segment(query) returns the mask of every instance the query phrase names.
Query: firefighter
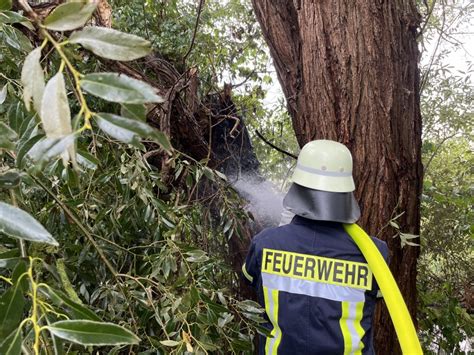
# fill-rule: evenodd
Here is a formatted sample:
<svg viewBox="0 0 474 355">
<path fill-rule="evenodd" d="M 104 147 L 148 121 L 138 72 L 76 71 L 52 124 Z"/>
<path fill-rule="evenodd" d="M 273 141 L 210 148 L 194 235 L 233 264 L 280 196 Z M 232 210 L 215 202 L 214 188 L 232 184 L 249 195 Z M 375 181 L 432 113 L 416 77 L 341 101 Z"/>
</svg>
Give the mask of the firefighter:
<svg viewBox="0 0 474 355">
<path fill-rule="evenodd" d="M 350 151 L 342 144 L 327 140 L 317 140 L 308 143 L 301 150 L 293 176 L 293 182 L 283 202 L 285 209 L 296 215 L 289 224 L 264 230 L 253 238 L 246 260 L 242 268 L 243 274 L 250 284 L 256 288 L 259 301 L 266 311 L 267 325 L 270 336 L 260 338 L 259 354 L 374 354 L 372 320 L 378 293 L 378 287 L 372 272 L 358 247 L 344 229 L 343 224 L 354 224 L 360 216 L 359 206 L 353 195 L 355 187 L 352 175 L 352 157 Z M 388 260 L 388 248 L 382 240 L 371 238 L 384 258 Z"/>
</svg>

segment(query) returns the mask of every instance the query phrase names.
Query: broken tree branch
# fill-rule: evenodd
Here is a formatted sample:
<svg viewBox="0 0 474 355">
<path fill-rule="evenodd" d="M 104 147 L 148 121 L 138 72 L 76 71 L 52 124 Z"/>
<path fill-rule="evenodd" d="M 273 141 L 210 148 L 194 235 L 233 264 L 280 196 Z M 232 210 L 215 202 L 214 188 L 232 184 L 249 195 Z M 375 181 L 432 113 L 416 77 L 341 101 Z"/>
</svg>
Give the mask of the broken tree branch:
<svg viewBox="0 0 474 355">
<path fill-rule="evenodd" d="M 268 145 L 274 149 L 288 156 L 294 158 L 292 159 L 296 159 L 299 158 L 295 155 L 286 151 L 283 149 L 276 146 L 269 141 L 257 130 L 255 130 L 256 133 L 258 137 L 262 140 Z"/>
<path fill-rule="evenodd" d="M 190 46 L 188 50 L 184 56 L 182 61 L 184 65 L 186 62 L 187 57 L 189 56 L 193 49 L 196 37 L 201 15 L 204 2 L 204 0 L 200 0 L 198 7 L 197 14 L 197 16 L 194 29 L 192 38 Z"/>
</svg>

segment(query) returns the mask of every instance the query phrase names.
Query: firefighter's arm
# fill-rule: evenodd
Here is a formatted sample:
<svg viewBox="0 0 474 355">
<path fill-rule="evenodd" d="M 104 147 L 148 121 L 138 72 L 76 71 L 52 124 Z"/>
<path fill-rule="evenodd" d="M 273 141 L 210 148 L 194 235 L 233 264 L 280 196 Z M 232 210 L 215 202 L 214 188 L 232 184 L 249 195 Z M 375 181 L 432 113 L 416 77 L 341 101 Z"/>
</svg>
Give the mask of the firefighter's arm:
<svg viewBox="0 0 474 355">
<path fill-rule="evenodd" d="M 389 254 L 389 250 L 387 245 L 386 242 L 378 240 L 377 246 L 381 253 L 387 265 L 389 265 L 390 259 Z M 378 289 L 377 293 L 377 297 L 378 299 L 382 299 L 383 297 L 383 295 L 380 289 Z"/>
<path fill-rule="evenodd" d="M 244 264 L 242 266 L 242 274 L 244 278 L 247 282 L 253 286 L 256 286 L 257 280 L 259 274 L 258 259 L 259 256 L 257 250 L 255 238 L 253 238 Z"/>
</svg>

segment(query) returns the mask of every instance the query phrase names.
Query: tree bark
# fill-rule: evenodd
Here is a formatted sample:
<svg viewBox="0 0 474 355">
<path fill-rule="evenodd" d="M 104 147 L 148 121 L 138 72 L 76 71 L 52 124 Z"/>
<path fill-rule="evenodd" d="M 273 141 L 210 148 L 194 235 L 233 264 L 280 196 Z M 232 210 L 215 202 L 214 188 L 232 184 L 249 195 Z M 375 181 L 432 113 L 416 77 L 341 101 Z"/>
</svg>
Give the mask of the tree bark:
<svg viewBox="0 0 474 355">
<path fill-rule="evenodd" d="M 331 139 L 347 144 L 354 156 L 356 192 L 363 213 L 360 223 L 369 233 L 387 241 L 391 256 L 390 266 L 414 320 L 416 319 L 416 266 L 419 248 L 408 246 L 401 248 L 399 238 L 392 238 L 397 231 L 387 225 L 390 219 L 403 212 L 398 221 L 401 232 L 419 234 L 420 212 L 420 197 L 422 182 L 421 147 L 421 120 L 419 102 L 419 72 L 417 64 L 419 58 L 416 37 L 420 19 L 414 0 L 372 1 L 355 0 L 351 1 L 252 0 L 256 15 L 270 50 L 287 102 L 297 140 L 301 146 L 313 139 Z M 379 307 L 374 315 L 376 351 L 381 354 L 400 352 L 393 327 L 385 307 Z"/>
</svg>

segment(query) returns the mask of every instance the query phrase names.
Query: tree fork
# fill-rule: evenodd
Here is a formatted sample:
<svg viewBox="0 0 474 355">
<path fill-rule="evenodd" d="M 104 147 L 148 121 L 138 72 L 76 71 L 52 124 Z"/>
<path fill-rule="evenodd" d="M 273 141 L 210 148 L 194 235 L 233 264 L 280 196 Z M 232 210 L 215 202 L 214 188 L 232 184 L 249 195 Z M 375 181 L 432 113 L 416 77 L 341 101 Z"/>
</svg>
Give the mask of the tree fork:
<svg viewBox="0 0 474 355">
<path fill-rule="evenodd" d="M 421 146 L 421 123 L 419 89 L 418 51 L 416 38 L 420 20 L 414 0 L 375 1 L 316 1 L 252 0 L 255 13 L 271 52 L 279 79 L 286 97 L 296 136 L 300 146 L 313 139 L 332 139 L 346 144 L 354 155 L 356 193 L 362 212 L 360 223 L 369 233 L 386 241 L 391 251 L 390 267 L 396 279 L 412 317 L 416 322 L 416 264 L 419 253 L 418 246 L 401 248 L 399 238 L 391 238 L 397 232 L 390 227 L 384 228 L 395 213 L 406 212 L 398 219 L 402 232 L 419 234 L 420 220 L 420 198 L 422 183 Z M 375 314 L 375 347 L 379 354 L 401 352 L 386 308 L 378 307 Z"/>
</svg>

